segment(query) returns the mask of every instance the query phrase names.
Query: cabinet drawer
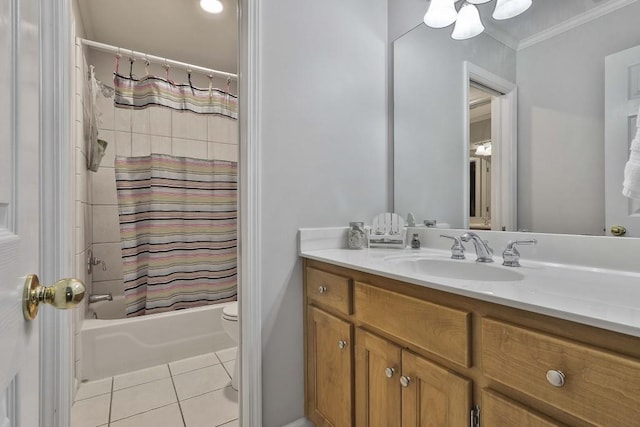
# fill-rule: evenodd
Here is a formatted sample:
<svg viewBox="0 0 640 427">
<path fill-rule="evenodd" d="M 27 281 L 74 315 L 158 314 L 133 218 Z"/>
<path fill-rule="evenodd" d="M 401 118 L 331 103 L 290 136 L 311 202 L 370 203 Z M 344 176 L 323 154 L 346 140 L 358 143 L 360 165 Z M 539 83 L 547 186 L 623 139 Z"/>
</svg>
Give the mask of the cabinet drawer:
<svg viewBox="0 0 640 427">
<path fill-rule="evenodd" d="M 563 425 L 538 414 L 519 404 L 499 394 L 485 388 L 481 393 L 481 414 L 482 424 L 494 427 L 510 427 L 514 426 L 525 427 L 562 427 Z"/>
<path fill-rule="evenodd" d="M 454 309 L 416 298 L 368 285 L 357 281 L 354 288 L 354 309 L 356 317 L 363 322 L 413 345 L 465 367 L 470 366 L 470 324 L 471 314 L 465 311 Z"/>
<path fill-rule="evenodd" d="M 483 369 L 488 377 L 556 407 L 574 416 L 599 426 L 628 426 L 637 424 L 640 404 L 640 361 L 631 358 L 568 340 L 485 317 L 482 321 L 482 357 Z M 564 376 L 563 386 L 553 386 L 546 378 L 548 371 L 560 371 Z"/>
<path fill-rule="evenodd" d="M 306 288 L 308 300 L 312 301 L 320 305 L 328 308 L 332 308 L 346 315 L 352 314 L 352 302 L 351 279 L 309 267 L 306 268 Z"/>
</svg>

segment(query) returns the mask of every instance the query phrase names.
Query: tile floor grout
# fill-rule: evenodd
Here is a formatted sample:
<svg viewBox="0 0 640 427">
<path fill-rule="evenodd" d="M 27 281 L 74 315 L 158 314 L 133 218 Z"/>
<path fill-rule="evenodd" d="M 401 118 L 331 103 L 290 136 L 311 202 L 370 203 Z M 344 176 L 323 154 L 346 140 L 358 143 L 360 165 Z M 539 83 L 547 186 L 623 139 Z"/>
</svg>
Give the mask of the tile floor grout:
<svg viewBox="0 0 640 427">
<path fill-rule="evenodd" d="M 167 364 L 167 365 L 171 379 L 173 388 L 175 393 L 178 407 L 182 421 L 184 427 L 186 427 L 186 423 L 183 411 L 182 412 L 182 407 L 177 391 L 173 375 L 171 368 L 169 364 Z"/>
<path fill-rule="evenodd" d="M 195 406 L 204 404 L 204 400 L 218 399 L 229 408 L 234 408 L 230 411 L 223 408 L 225 418 L 213 421 L 216 427 L 237 424 L 238 412 L 237 393 L 230 386 L 231 375 L 230 368 L 224 365 L 231 362 L 235 363 L 235 359 L 223 360 L 228 358 L 228 352 L 236 352 L 234 348 L 195 357 L 111 377 L 109 383 L 109 391 L 102 393 L 100 389 L 89 391 L 89 395 L 75 400 L 72 410 L 72 427 L 109 427 L 116 423 L 129 425 L 133 421 L 137 427 L 140 419 L 130 420 L 135 417 L 148 418 L 161 416 L 159 412 L 151 413 L 163 409 L 172 413 L 177 417 L 173 421 L 161 420 L 162 425 L 168 427 L 177 427 L 176 422 L 179 417 L 183 427 L 189 427 L 203 425 L 211 426 L 209 419 L 203 421 L 201 413 L 211 406 L 211 403 L 192 412 L 191 418 L 185 415 L 185 409 L 183 403 L 189 401 L 193 411 Z M 122 407 L 122 394 L 119 406 L 120 418 L 114 419 L 114 396 L 118 393 L 125 391 L 132 395 L 127 397 L 135 400 L 135 387 L 145 386 L 155 382 L 167 384 L 167 379 L 171 380 L 172 394 L 165 397 L 176 400 L 162 404 L 159 400 L 155 403 L 147 403 L 133 409 L 136 413 L 131 413 L 131 408 L 126 409 Z M 74 416 L 74 410 L 77 404 L 90 406 L 97 402 L 89 400 L 100 398 L 105 399 L 109 394 L 106 422 L 93 421 L 88 424 L 84 421 L 80 422 L 81 415 Z M 202 376 L 193 377 L 193 372 L 200 370 L 209 370 L 213 377 L 203 383 Z M 103 379 L 79 384 L 78 394 L 83 386 L 99 383 L 108 379 Z M 116 378 L 128 379 L 119 383 L 128 386 L 116 389 Z M 96 416 L 98 410 L 89 411 L 85 408 L 86 416 Z M 177 413 L 173 413 L 168 407 L 177 405 Z M 183 376 L 181 384 L 176 384 L 175 378 Z M 174 373 L 178 366 L 185 371 Z M 188 397 L 180 399 L 179 388 L 183 395 Z M 227 380 L 225 386 L 220 382 L 223 378 Z M 150 425 L 160 427 L 157 421 Z M 190 373 L 193 378 L 184 376 Z M 217 366 L 219 370 L 210 370 Z M 223 352 L 227 354 L 225 357 L 221 356 Z M 165 366 L 168 377 L 164 373 Z M 78 408 L 75 412 L 83 412 Z M 158 390 L 162 388 L 159 383 Z"/>
</svg>

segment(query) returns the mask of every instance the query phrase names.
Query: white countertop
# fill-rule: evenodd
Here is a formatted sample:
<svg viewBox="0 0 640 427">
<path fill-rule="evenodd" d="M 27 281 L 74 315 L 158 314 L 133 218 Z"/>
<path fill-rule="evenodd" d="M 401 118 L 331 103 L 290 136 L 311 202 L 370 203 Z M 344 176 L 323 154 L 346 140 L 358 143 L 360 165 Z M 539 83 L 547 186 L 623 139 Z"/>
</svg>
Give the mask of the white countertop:
<svg viewBox="0 0 640 427">
<path fill-rule="evenodd" d="M 430 259 L 475 264 L 475 254 L 468 251 L 466 260 L 455 261 L 450 259 L 451 251 L 438 249 L 365 249 L 361 250 L 339 249 L 309 249 L 301 248 L 299 256 L 426 287 L 555 317 L 635 336 L 640 337 L 640 272 L 634 272 L 560 264 L 522 259 L 522 267 L 504 267 L 500 257 L 494 256 L 495 262 L 477 267 L 508 269 L 523 274 L 522 280 L 512 281 L 489 281 L 467 280 L 430 275 L 424 272 L 416 273 L 389 260 L 389 257 L 420 255 Z"/>
</svg>

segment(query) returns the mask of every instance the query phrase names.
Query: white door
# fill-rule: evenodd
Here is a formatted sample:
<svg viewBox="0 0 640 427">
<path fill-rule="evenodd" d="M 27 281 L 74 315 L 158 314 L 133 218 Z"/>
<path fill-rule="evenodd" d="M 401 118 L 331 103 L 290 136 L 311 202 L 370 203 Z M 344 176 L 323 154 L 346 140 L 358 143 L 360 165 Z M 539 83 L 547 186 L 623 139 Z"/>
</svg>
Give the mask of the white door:
<svg viewBox="0 0 640 427">
<path fill-rule="evenodd" d="M 59 39 L 64 37 L 66 25 L 53 25 L 65 20 L 66 13 L 61 2 L 48 0 L 0 0 L 0 141 L 0 427 L 63 426 L 69 422 L 71 354 L 68 347 L 70 328 L 62 321 L 66 318 L 49 311 L 28 322 L 22 312 L 25 276 L 41 271 L 49 277 L 67 262 L 66 211 L 59 208 L 68 204 L 61 183 L 60 160 L 60 142 L 69 139 L 58 132 L 68 120 L 57 118 L 67 116 L 66 98 L 57 94 L 66 94 L 64 72 L 52 72 L 40 70 L 67 69 L 68 55 Z M 67 308 L 78 303 L 84 293 L 83 286 L 61 280 L 60 293 L 55 294 L 54 302 Z M 44 246 L 51 247 L 50 251 L 42 252 Z M 38 330 L 45 325 L 46 335 Z M 47 199 L 46 206 L 40 204 Z"/>
<path fill-rule="evenodd" d="M 22 303 L 24 275 L 38 272 L 39 262 L 40 209 L 39 200 L 39 15 L 38 1 L 33 0 L 1 0 L 0 5 L 0 110 L 0 427 L 10 426 L 37 427 L 39 422 L 39 330 L 37 321 L 28 322 L 23 318 Z"/>
<path fill-rule="evenodd" d="M 637 114 L 640 107 L 640 46 L 632 48 L 606 57 L 605 62 L 605 208 L 606 233 L 610 232 L 612 226 L 620 225 L 626 228 L 626 236 L 633 237 L 640 237 L 640 200 L 632 200 L 622 195 L 622 187 L 625 164 L 629 157 L 629 149 L 636 130 Z"/>
</svg>

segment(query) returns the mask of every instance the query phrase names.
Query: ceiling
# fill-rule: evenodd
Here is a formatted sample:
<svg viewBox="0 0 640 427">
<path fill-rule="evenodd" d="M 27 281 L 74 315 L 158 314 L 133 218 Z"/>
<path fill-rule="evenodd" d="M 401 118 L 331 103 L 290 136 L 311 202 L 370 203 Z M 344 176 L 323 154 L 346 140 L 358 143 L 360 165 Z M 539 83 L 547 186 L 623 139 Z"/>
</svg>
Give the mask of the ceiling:
<svg viewBox="0 0 640 427">
<path fill-rule="evenodd" d="M 120 47 L 204 67 L 231 73 L 237 73 L 238 28 L 237 23 L 237 0 L 221 0 L 224 6 L 223 12 L 215 15 L 202 11 L 197 0 L 77 0 L 82 21 L 86 30 L 86 37 L 92 40 Z"/>
<path fill-rule="evenodd" d="M 488 31 L 494 33 L 496 32 L 516 42 L 520 42 L 561 23 L 597 8 L 606 8 L 616 3 L 621 3 L 621 0 L 533 0 L 532 6 L 521 15 L 507 20 L 499 21 L 491 17 L 496 2 L 492 1 L 478 6 L 482 20 Z"/>
</svg>

